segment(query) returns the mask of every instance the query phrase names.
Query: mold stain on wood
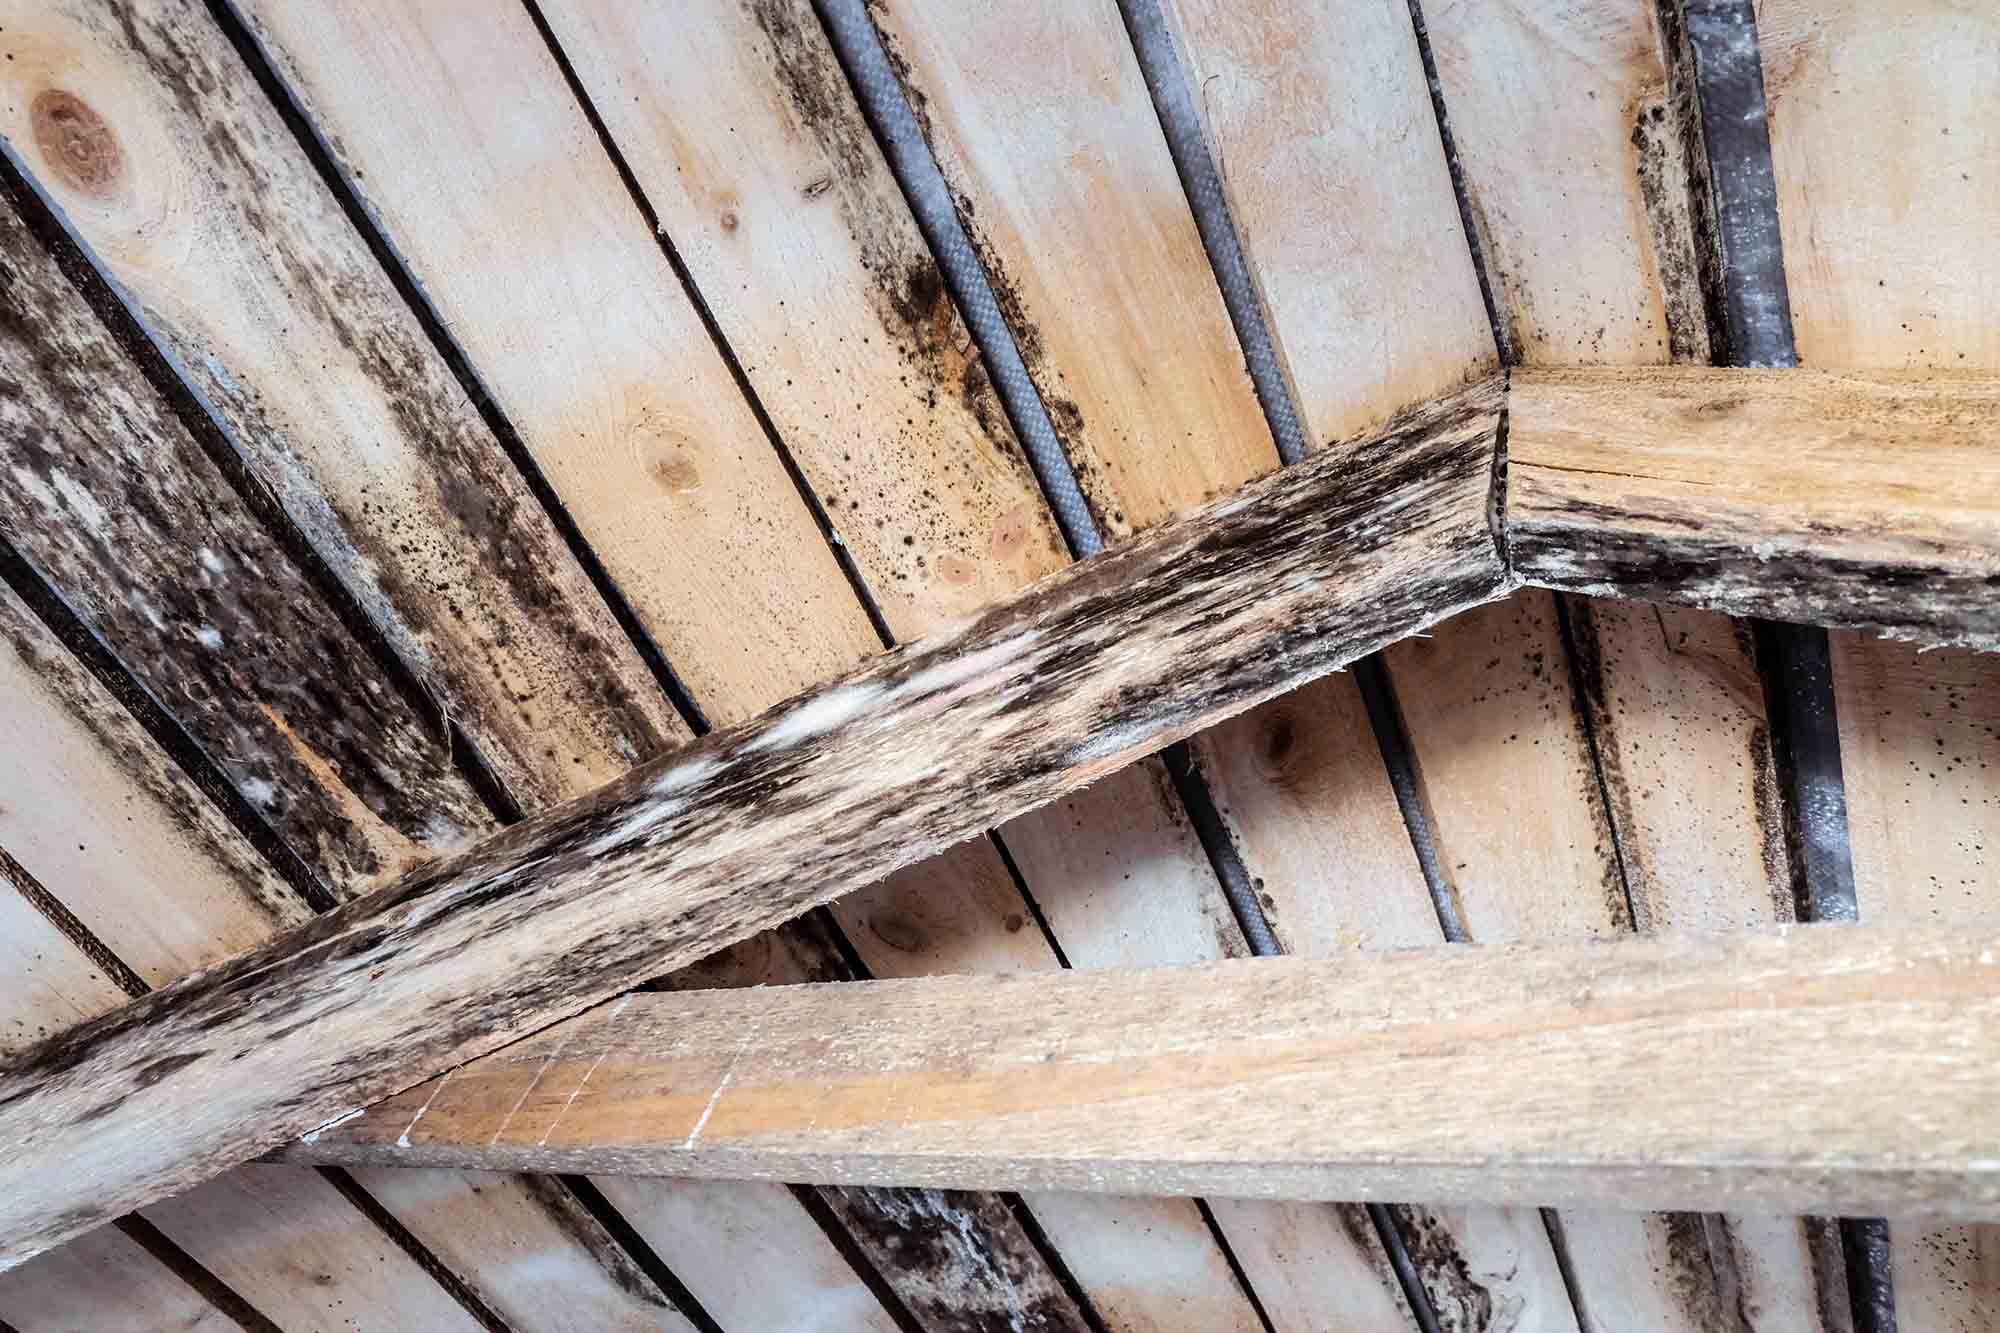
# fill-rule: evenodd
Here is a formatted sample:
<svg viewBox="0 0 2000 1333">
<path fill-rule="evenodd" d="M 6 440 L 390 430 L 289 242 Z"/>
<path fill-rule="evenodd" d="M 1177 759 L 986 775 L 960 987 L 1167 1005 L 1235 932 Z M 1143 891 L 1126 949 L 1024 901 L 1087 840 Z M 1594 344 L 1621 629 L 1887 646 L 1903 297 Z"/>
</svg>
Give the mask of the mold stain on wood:
<svg viewBox="0 0 2000 1333">
<path fill-rule="evenodd" d="M 307 579 L 238 502 L 232 489 L 83 303 L 17 214 L 0 211 L 0 456 L 12 484 L 0 488 L 0 524 L 136 676 L 187 725 L 250 802 L 335 886 L 363 885 L 404 868 L 382 858 L 382 838 L 448 849 L 488 826 L 484 807 L 450 766 L 442 748 L 317 596 Z M 279 716 L 316 758 L 309 767 L 271 719 Z M 337 777 L 337 792 L 322 786 L 321 773 Z M 350 822 L 364 810 L 373 830 Z"/>
<path fill-rule="evenodd" d="M 744 6 L 761 40 L 760 58 L 774 84 L 772 99 L 798 139 L 813 145 L 823 164 L 801 190 L 800 208 L 835 208 L 866 278 L 864 297 L 898 364 L 897 392 L 887 409 L 880 395 L 829 416 L 826 443 L 791 439 L 832 518 L 859 555 L 864 573 L 900 635 L 920 633 L 935 625 L 937 604 L 962 611 L 995 592 L 994 580 L 1033 578 L 1063 562 L 1063 544 L 977 350 L 813 12 L 805 0 L 752 0 Z M 918 468 L 886 466 L 884 458 L 928 458 L 949 482 L 949 492 Z M 783 420 L 790 379 L 763 390 Z M 856 348 L 850 352 L 858 371 L 875 374 L 875 353 Z M 858 341 L 852 328 L 832 333 L 835 345 Z M 883 430 L 894 436 L 894 444 L 865 438 Z M 858 434 L 852 445 L 833 446 L 832 439 Z"/>
<path fill-rule="evenodd" d="M 101 13 L 59 4 L 36 24 L 12 24 L 0 42 L 18 62 L 0 64 L 0 89 L 31 101 L 34 149 L 22 155 L 62 204 L 83 197 L 71 218 L 144 310 L 146 320 L 228 433 L 204 442 L 222 467 L 281 511 L 358 607 L 437 701 L 436 727 L 449 718 L 465 729 L 516 795 L 548 803 L 573 796 L 686 739 L 686 732 L 526 485 L 246 68 L 200 7 L 156 2 Z M 146 261 L 153 248 L 182 244 L 239 296 L 237 311 L 188 295 Z M 34 91 L 41 70 L 68 69 L 76 86 Z M 156 158 L 146 172 L 110 170 L 134 151 Z M 299 360 L 318 366 L 316 376 L 297 378 Z M 376 434 L 359 450 L 344 436 Z"/>
<path fill-rule="evenodd" d="M 0 1121 L 112 1134 L 118 1124 L 78 1128 L 117 1110 L 155 1123 L 162 1092 L 200 1082 L 205 1102 L 79 1204 L 56 1181 L 14 1182 L 0 1162 L 0 1208 L 34 1215 L 11 1225 L 17 1255 L 375 1099 L 869 881 L 1055 797 L 1163 743 L 1301 683 L 1449 611 L 1498 596 L 1510 585 L 1492 550 L 1483 515 L 1502 388 L 1496 379 L 1399 418 L 1390 431 L 1255 482 L 1230 499 L 1048 579 L 941 638 L 878 658 L 840 682 L 614 781 L 593 796 L 537 817 L 209 970 L 23 1054 L 0 1070 Z M 153 1091 L 132 1086 L 134 1069 L 168 1055 L 226 1049 L 242 1064 L 222 1079 L 210 1053 Z M 854 784 L 849 759 L 869 754 L 872 780 Z"/>
<path fill-rule="evenodd" d="M 34 683 L 93 736 L 99 754 L 116 765 L 153 807 L 179 830 L 187 844 L 215 862 L 221 877 L 239 890 L 244 901 L 274 928 L 294 925 L 311 915 L 307 905 L 237 833 L 167 753 L 155 743 L 133 716 L 41 625 L 11 591 L 0 584 L 0 638 Z M 7 811 L 0 808 L 0 837 L 7 827 Z"/>
</svg>

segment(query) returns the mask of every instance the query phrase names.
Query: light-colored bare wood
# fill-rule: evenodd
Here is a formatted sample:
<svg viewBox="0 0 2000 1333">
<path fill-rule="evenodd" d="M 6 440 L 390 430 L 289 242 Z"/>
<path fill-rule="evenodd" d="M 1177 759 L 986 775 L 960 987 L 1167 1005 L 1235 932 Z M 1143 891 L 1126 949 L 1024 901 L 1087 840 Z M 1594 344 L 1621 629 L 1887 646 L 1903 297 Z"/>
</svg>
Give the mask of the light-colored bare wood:
<svg viewBox="0 0 2000 1333">
<path fill-rule="evenodd" d="M 1957 650 L 1927 652 L 1859 634 L 1837 633 L 1830 637 L 1858 909 L 1864 922 L 1961 922 L 1993 911 L 1993 872 L 2000 837 L 2000 656 Z M 1944 1332 L 1979 1325 L 2000 1306 L 2000 1228 L 1947 1226 L 1914 1218 L 1892 1219 L 1890 1231 L 1899 1326 Z"/>
<path fill-rule="evenodd" d="M 899 868 L 1466 605 L 1499 594 L 1507 585 L 1484 520 L 1499 393 L 1491 383 L 1399 420 L 1382 438 L 1326 453 L 1028 590 L 958 632 L 898 653 L 845 679 L 456 856 L 23 1056 L 0 1076 L 0 1123 L 47 1146 L 104 1163 L 88 1182 L 39 1176 L 30 1161 L 0 1166 L 0 1228 L 10 1262 L 362 1105 Z M 229 1079 L 209 1075 L 231 1049 Z"/>
<path fill-rule="evenodd" d="M 1063 546 L 970 337 L 809 4 L 632 6 L 596 0 L 568 0 L 545 7 L 553 29 L 794 457 L 798 460 L 898 638 L 916 637 L 1067 562 Z"/>
<path fill-rule="evenodd" d="M 1423 7 L 1441 93 L 1463 169 L 1464 184 L 1502 321 L 1518 364 L 1654 364 L 1669 360 L 1677 330 L 1669 326 L 1669 302 L 1680 298 L 1698 321 L 1700 299 L 1681 296 L 1697 277 L 1661 264 L 1652 210 L 1678 208 L 1685 226 L 1685 204 L 1671 197 L 1684 183 L 1670 167 L 1648 181 L 1646 151 L 1667 152 L 1675 139 L 1653 6 L 1641 0 L 1586 0 L 1573 4 L 1522 6 L 1485 0 L 1451 0 Z"/>
<path fill-rule="evenodd" d="M 1247 959 L 1192 966 L 637 995 L 385 1102 L 294 1151 L 337 1160 L 534 1163 L 755 1178 L 1290 1197 L 1410 1197 L 1465 1201 L 1846 1214 L 1917 1209 L 1941 1216 L 1990 1217 L 2000 1210 L 2000 1179 L 1984 1146 L 1994 1131 L 1994 1074 L 1974 1053 L 2000 1033 L 2000 936 L 1983 927 L 1793 927 L 1776 931 L 1619 937 L 1615 942 L 1391 951 L 1336 960 Z M 1818 1031 L 1839 1035 L 1846 1060 L 1799 1062 L 1790 1045 Z"/>
<path fill-rule="evenodd" d="M 1383 0 L 1303 12 L 1271 0 L 1236 5 L 1212 0 L 1169 0 L 1165 7 L 1178 32 L 1181 57 L 1258 288 L 1307 427 L 1321 443 L 1370 429 L 1398 407 L 1494 367 L 1495 357 L 1406 5 Z"/>
<path fill-rule="evenodd" d="M 24 1333 L 40 1330 L 88 1330 L 92 1333 L 155 1333 L 166 1328 L 181 1333 L 236 1333 L 241 1326 L 202 1297 L 115 1227 L 102 1227 L 0 1277 L 0 1319 Z"/>
<path fill-rule="evenodd" d="M 1507 518 L 1510 560 L 1531 582 L 1588 593 L 1685 602 L 1723 611 L 1826 625 L 1876 627 L 1893 638 L 2000 649 L 2000 616 L 1991 593 L 2000 577 L 2000 470 L 1992 447 L 2000 435 L 2000 382 L 1986 375 L 1675 369 L 1516 372 L 1511 386 Z"/>
<path fill-rule="evenodd" d="M 483 1326 L 380 1230 L 355 1224 L 360 1217 L 351 1204 L 312 1173 L 259 1164 L 244 1165 L 181 1196 L 146 1208 L 145 1216 L 180 1247 L 203 1254 L 205 1265 L 283 1327 L 334 1330 L 358 1321 L 392 1320 L 404 1326 L 473 1332 Z"/>
<path fill-rule="evenodd" d="M 245 466 L 280 502 L 434 696 L 439 716 L 455 719 L 522 799 L 561 799 L 607 780 L 687 734 L 512 464 L 269 101 L 200 4 L 146 0 L 115 13 L 84 3 L 11 2 L 0 7 L 0 135 L 141 312 L 151 333 L 227 430 Z M 561 767 L 541 762 L 551 746 L 562 752 Z"/>
<path fill-rule="evenodd" d="M 1985 111 L 2000 92 L 2000 19 L 1987 7 L 1928 0 L 1899 5 L 1892 14 L 1855 0 L 1758 0 L 1758 27 L 1796 348 L 1803 365 L 1838 370 L 1862 367 L 2000 370 L 2000 327 L 1993 318 L 2000 263 L 1988 241 L 2000 202 L 2000 134 Z"/>
<path fill-rule="evenodd" d="M 723 697 L 723 679 L 761 681 L 765 699 L 714 715 L 732 721 L 846 667 L 873 635 L 813 522 L 524 10 L 457 1 L 414 8 L 390 3 L 322 6 L 256 2 L 242 8 L 278 68 L 376 214 L 604 564 L 698 698 Z M 794 606 L 813 604 L 820 632 L 799 635 Z M 422 98 L 383 96 L 394 89 L 425 89 Z"/>
</svg>

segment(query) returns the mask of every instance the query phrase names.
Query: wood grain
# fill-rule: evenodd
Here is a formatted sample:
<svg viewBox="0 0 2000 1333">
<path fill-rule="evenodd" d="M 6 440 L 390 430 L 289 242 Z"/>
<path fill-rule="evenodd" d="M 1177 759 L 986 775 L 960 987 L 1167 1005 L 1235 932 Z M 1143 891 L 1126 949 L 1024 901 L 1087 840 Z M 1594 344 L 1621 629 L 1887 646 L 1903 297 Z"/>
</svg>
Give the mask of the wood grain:
<svg viewBox="0 0 2000 1333">
<path fill-rule="evenodd" d="M 434 727 L 454 719 L 521 801 L 577 796 L 686 737 L 685 730 L 514 466 L 249 71 L 201 4 L 147 0 L 112 8 L 69 0 L 50 5 L 12 0 L 0 7 L 0 135 L 145 321 L 148 332 L 227 433 L 226 449 L 301 529 L 361 609 L 424 683 Z"/>
<path fill-rule="evenodd" d="M 1747 638 L 1710 612 L 1682 611 L 1669 638 L 1642 608 L 1531 594 L 1440 627 L 1433 639 L 1391 652 L 1392 670 L 1429 796 L 1442 865 L 1475 940 L 1653 927 L 1673 920 L 1789 919 L 1789 865 L 1772 854 L 1783 834 L 1771 784 L 1771 740 L 1760 691 L 1729 691 L 1726 683 L 1757 678 Z M 1467 207 L 1490 285 L 1505 359 L 1517 367 L 1708 362 L 1714 354 L 1703 282 L 1713 231 L 1692 180 L 1706 177 L 1698 102 L 1674 34 L 1661 28 L 1681 7 L 1628 0 L 1533 6 L 1450 0 L 1422 5 Z M 1613 1226 L 1599 1213 L 1548 1222 L 1567 1255 L 1573 1312 L 1559 1324 L 1704 1333 L 1725 1305 L 1760 1329 L 1819 1329 L 1816 1307 L 1789 1302 L 1797 1246 L 1788 1242 L 1748 1267 L 1710 1243 L 1711 1223 L 1662 1215 Z M 1734 1233 L 1755 1245 L 1767 1231 L 1743 1226 Z M 1551 892 L 1550 874 L 1574 887 Z"/>
<path fill-rule="evenodd" d="M 1967 374 L 1676 369 L 1516 373 L 1509 395 L 1508 540 L 1511 563 L 1531 582 L 1593 594 L 1690 603 L 1716 610 L 1838 627 L 1868 626 L 1893 639 L 2000 649 L 2000 461 L 2000 380 Z"/>
<path fill-rule="evenodd" d="M 920 636 L 1068 561 L 1060 537 L 1022 458 L 981 360 L 807 0 L 747 6 L 728 0 L 657 10 L 573 0 L 545 8 L 551 27 L 805 477 L 893 638 Z M 919 1323 L 940 1328 L 985 1320 L 1078 1328 L 1086 1318 L 1008 1208 L 987 1199 L 914 1191 L 825 1193 L 824 1200 Z M 1190 1320 L 1225 1328 L 1255 1319 L 1205 1221 L 1185 1200 L 1147 1205 L 1097 1197 L 1032 1200 L 1033 1214 L 1088 1303 L 1133 1333 Z M 908 975 L 981 955 L 1056 965 L 993 842 L 977 838 L 870 889 L 865 915 L 835 907 L 843 929 L 875 975 Z M 759 946 L 762 963 L 726 977 L 731 984 L 773 984 L 772 961 L 792 958 L 807 970 L 792 980 L 831 980 L 847 974 L 835 947 L 805 951 L 797 937 Z M 1072 831 L 1102 857 L 1144 858 L 1144 818 Z M 732 1319 L 733 1286 L 703 1297 L 721 1323 L 768 1321 L 775 1298 L 760 1290 L 757 1310 Z M 697 1285 L 710 1267 L 696 1242 L 676 1234 L 666 1241 Z M 1017 820 L 1007 831 L 1008 847 L 1024 862 L 1032 833 Z M 1151 792 L 1157 824 L 1171 823 Z"/>
<path fill-rule="evenodd" d="M 2000 16 L 1991 7 L 1927 0 L 1899 5 L 1892 15 L 1852 0 L 1759 0 L 1758 22 L 1785 269 L 1798 357 L 1805 367 L 2000 373 L 2000 322 L 1993 317 L 2000 259 L 1988 241 L 2000 208 L 2000 136 L 1986 110 L 2000 91 Z M 2000 845 L 2000 769 L 1994 761 L 1996 657 L 1927 652 L 1861 635 L 1834 634 L 1831 642 L 1857 901 L 1863 921 L 1958 918 L 1992 910 L 1993 848 Z M 1890 1219 L 1897 1322 L 1908 1333 L 1953 1333 L 2000 1323 L 2000 1229 Z"/>
<path fill-rule="evenodd" d="M 93 1333 L 155 1333 L 164 1328 L 181 1333 L 237 1333 L 241 1326 L 175 1276 L 135 1242 L 114 1227 L 102 1227 L 0 1276 L 0 1319 L 18 1330 L 89 1330 Z"/>
<path fill-rule="evenodd" d="M 172 1191 L 332 1118 L 898 868 L 1465 605 L 1497 595 L 1506 585 L 1485 519 L 1500 386 L 1490 383 L 1403 419 L 1382 435 L 1288 471 L 1037 586 L 950 636 L 934 639 L 612 784 L 595 796 L 534 820 L 10 1062 L 0 1078 L 0 1125 L 42 1148 L 104 1163 L 88 1182 L 39 1179 L 30 1162 L 8 1164 L 1 1227 L 10 1264 L 115 1212 Z"/>
<path fill-rule="evenodd" d="M 1544 1205 L 1846 1213 L 1914 1209 L 1945 1217 L 2000 1217 L 2000 1181 L 1986 1148 L 1995 1129 L 1996 1076 L 1974 1053 L 2000 1035 L 2000 934 L 1990 927 L 1818 927 L 1713 935 L 1682 933 L 1594 943 L 1380 952 L 1337 960 L 1243 959 L 1202 965 L 648 995 L 549 1031 L 371 1109 L 294 1152 L 341 1160 L 483 1163 L 828 1181 L 1308 1198 L 1402 1197 Z M 1822 1028 L 1842 1041 L 1842 1062 L 1799 1062 L 1790 1047 Z"/>
<path fill-rule="evenodd" d="M 240 7 L 287 86 L 311 118 L 607 570 L 694 696 L 716 700 L 711 721 L 734 721 L 842 670 L 877 641 L 827 544 L 660 247 L 524 9 L 462 0 L 414 7 L 382 1 L 331 6 L 258 2 Z M 799 604 L 814 607 L 816 633 L 797 633 Z M 758 681 L 760 699 L 744 700 L 738 681 Z"/>
<path fill-rule="evenodd" d="M 870 7 L 1024 359 L 1104 535 L 1112 539 L 1191 508 L 1279 463 L 1126 32 L 1113 5 L 1060 1 L 1004 8 L 888 2 Z"/>
</svg>

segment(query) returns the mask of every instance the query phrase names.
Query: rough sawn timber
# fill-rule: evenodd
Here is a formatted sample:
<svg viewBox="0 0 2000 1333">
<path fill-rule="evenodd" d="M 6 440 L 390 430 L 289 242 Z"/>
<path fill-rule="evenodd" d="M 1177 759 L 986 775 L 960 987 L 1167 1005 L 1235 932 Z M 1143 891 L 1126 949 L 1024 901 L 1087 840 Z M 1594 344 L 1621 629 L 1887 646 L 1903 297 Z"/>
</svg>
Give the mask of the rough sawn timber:
<svg viewBox="0 0 2000 1333">
<path fill-rule="evenodd" d="M 287 1152 L 304 1160 L 623 1172 L 971 1188 L 1317 1199 L 1397 1198 L 1529 1205 L 2000 1217 L 2000 1175 L 1989 1148 L 2000 1121 L 2000 1070 L 1973 1055 L 2000 1039 L 2000 929 L 1816 926 L 1508 946 L 1437 946 L 1317 960 L 1284 957 L 1175 966 L 634 995 L 403 1094 Z M 1818 1036 L 1838 1036 L 1841 1060 L 1801 1061 L 1795 1052 Z"/>
<path fill-rule="evenodd" d="M 910 647 L 448 859 L 419 868 L 394 885 L 0 1064 L 0 1264 L 9 1265 L 117 1214 L 188 1186 L 264 1150 L 841 894 L 1115 770 L 1129 761 L 1511 587 L 1489 524 L 1489 487 L 1503 389 L 1496 379 L 1398 418 L 1382 433 L 1323 454 L 1034 586 L 958 629 Z M 46 1171 L 47 1162 L 90 1163 L 90 1170 Z"/>
<path fill-rule="evenodd" d="M 2000 378 L 1939 372 L 1753 370 L 1677 368 L 1515 372 L 1509 394 L 1507 533 L 1512 566 L 1531 583 L 1589 594 L 1685 603 L 1726 612 L 1843 628 L 1872 628 L 1895 640 L 2000 650 L 2000 385 Z"/>
</svg>

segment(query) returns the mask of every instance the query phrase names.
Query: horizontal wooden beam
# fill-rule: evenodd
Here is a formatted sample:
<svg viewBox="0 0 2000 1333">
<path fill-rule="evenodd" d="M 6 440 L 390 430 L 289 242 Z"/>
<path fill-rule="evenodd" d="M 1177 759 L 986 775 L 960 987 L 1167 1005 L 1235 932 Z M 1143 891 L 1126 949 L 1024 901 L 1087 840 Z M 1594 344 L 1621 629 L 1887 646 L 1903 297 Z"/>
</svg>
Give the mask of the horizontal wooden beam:
<svg viewBox="0 0 2000 1333">
<path fill-rule="evenodd" d="M 2000 650 L 2000 378 L 1923 373 L 1664 368 L 1515 372 L 1509 395 L 1507 530 L 1512 565 L 1531 583 L 1583 593 L 1688 603 L 1721 611 L 1836 627 L 1871 628 L 1898 639 Z"/>
<path fill-rule="evenodd" d="M 1489 521 L 1489 495 L 1503 386 L 1494 380 L 1404 415 L 1377 437 L 1335 448 L 1039 584 L 949 634 L 885 656 L 841 681 L 640 769 L 595 794 L 410 875 L 391 886 L 0 1064 L 0 1268 L 587 1007 L 1046 802 L 1140 756 L 1511 587 Z"/>
<path fill-rule="evenodd" d="M 1684 935 L 1506 948 L 1445 947 L 1326 960 L 1252 959 L 1176 968 L 909 980 L 631 996 L 455 1071 L 288 1147 L 298 1161 L 764 1178 L 800 1182 L 1173 1194 L 2000 1218 L 2000 931 L 1991 923 L 1977 928 L 1796 927 L 1777 934 Z"/>
</svg>

